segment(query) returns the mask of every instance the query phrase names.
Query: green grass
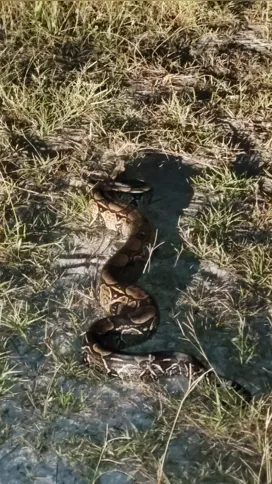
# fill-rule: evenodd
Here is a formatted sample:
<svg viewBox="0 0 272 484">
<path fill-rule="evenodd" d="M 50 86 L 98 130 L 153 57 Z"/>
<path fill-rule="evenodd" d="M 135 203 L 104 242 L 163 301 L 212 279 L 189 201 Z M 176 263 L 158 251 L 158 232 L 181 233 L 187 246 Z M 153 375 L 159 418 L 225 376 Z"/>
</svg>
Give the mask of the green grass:
<svg viewBox="0 0 272 484">
<path fill-rule="evenodd" d="M 271 54 L 258 52 L 253 40 L 270 44 L 272 31 L 272 3 L 268 0 L 242 2 L 199 0 L 139 1 L 138 0 L 66 1 L 0 1 L 0 38 L 1 46 L 0 103 L 0 395 L 7 405 L 22 407 L 22 415 L 8 421 L 5 411 L 0 410 L 0 444 L 7 447 L 18 431 L 21 445 L 33 450 L 41 462 L 48 449 L 78 469 L 88 482 L 98 482 L 99 476 L 116 469 L 135 477 L 135 482 L 177 483 L 271 483 L 271 350 L 270 346 L 272 269 L 271 230 L 272 218 L 271 194 L 262 192 L 260 180 L 271 175 Z M 152 424 L 144 430 L 131 426 L 115 429 L 103 406 L 89 392 L 109 387 L 116 395 L 116 401 L 122 401 L 122 386 L 80 363 L 80 340 L 89 319 L 94 317 L 92 287 L 85 281 L 59 289 L 59 280 L 65 273 L 57 270 L 55 263 L 72 245 L 71 238 L 75 235 L 89 242 L 92 220 L 88 209 L 92 190 L 82 182 L 85 167 L 110 173 L 119 165 L 135 158 L 146 150 L 184 157 L 195 169 L 191 182 L 195 196 L 197 210 L 181 215 L 178 226 L 180 238 L 179 258 L 194 257 L 200 264 L 199 274 L 181 294 L 178 303 L 183 312 L 181 339 L 205 360 L 214 363 L 209 340 L 215 338 L 220 348 L 228 340 L 230 365 L 247 381 L 260 382 L 261 391 L 256 400 L 244 407 L 236 393 L 221 386 L 213 387 L 201 381 L 183 397 L 172 398 L 162 394 L 160 386 L 133 385 L 124 387 L 152 410 Z M 84 436 L 75 429 L 72 436 L 56 437 L 53 429 L 61 415 L 69 422 L 79 417 L 86 427 Z M 188 468 L 181 468 L 169 458 L 171 446 L 188 437 L 188 448 Z M 87 425 L 98 418 L 106 425 L 105 438 L 94 439 Z M 245 37 L 252 40 L 242 45 L 237 42 Z"/>
</svg>

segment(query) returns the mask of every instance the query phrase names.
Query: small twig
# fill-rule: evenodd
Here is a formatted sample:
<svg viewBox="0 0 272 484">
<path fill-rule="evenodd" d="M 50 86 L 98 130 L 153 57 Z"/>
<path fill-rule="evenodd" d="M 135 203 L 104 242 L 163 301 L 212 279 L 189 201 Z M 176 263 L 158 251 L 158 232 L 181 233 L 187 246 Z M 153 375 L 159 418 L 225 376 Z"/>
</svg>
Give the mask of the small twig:
<svg viewBox="0 0 272 484">
<path fill-rule="evenodd" d="M 143 272 L 144 273 L 145 273 L 147 268 L 148 266 L 148 271 L 150 270 L 151 260 L 152 255 L 155 250 L 165 243 L 166 242 L 162 242 L 156 245 L 158 234 L 158 230 L 156 230 L 153 245 L 149 244 L 147 247 L 148 251 L 148 258 L 144 267 Z"/>
</svg>

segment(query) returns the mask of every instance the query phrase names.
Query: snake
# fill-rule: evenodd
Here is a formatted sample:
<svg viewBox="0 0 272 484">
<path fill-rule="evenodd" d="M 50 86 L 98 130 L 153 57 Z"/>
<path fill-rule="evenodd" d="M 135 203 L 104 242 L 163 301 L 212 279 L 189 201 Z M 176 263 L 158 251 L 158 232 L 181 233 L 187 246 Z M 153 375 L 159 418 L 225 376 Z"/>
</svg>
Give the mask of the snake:
<svg viewBox="0 0 272 484">
<path fill-rule="evenodd" d="M 102 269 L 97 282 L 95 292 L 100 305 L 106 313 L 105 317 L 95 321 L 84 335 L 83 342 L 84 361 L 89 365 L 96 367 L 107 374 L 124 378 L 157 379 L 161 377 L 171 377 L 175 375 L 182 375 L 187 378 L 194 378 L 208 371 L 206 366 L 195 357 L 186 353 L 177 352 L 157 351 L 145 354 L 139 353 L 127 353 L 126 348 L 143 342 L 152 337 L 158 328 L 160 318 L 158 305 L 152 296 L 137 285 L 137 281 L 142 274 L 150 255 L 150 249 L 154 240 L 154 228 L 145 213 L 146 206 L 152 202 L 153 189 L 150 185 L 141 180 L 126 180 L 125 182 L 108 179 L 97 182 L 93 188 L 90 209 L 93 221 L 100 221 L 109 231 L 113 231 L 121 236 L 124 240 L 123 245 L 107 260 Z M 232 386 L 239 390 L 243 387 L 239 384 L 234 382 Z"/>
</svg>

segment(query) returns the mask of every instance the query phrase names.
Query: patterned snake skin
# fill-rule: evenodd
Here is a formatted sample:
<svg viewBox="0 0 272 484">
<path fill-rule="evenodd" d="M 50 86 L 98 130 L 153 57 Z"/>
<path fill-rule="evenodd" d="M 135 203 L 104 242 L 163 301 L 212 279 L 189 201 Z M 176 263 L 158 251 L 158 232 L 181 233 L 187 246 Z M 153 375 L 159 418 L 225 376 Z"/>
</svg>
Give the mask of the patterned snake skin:
<svg viewBox="0 0 272 484">
<path fill-rule="evenodd" d="M 98 182 L 94 187 L 91 205 L 91 212 L 94 220 L 100 219 L 108 230 L 117 231 L 125 240 L 124 246 L 110 258 L 103 267 L 97 287 L 97 297 L 100 304 L 109 316 L 94 322 L 84 337 L 83 346 L 84 360 L 90 365 L 97 367 L 108 374 L 123 377 L 149 378 L 156 379 L 163 376 L 171 376 L 181 374 L 187 377 L 197 376 L 207 371 L 203 364 L 195 358 L 187 354 L 172 352 L 155 352 L 145 355 L 125 354 L 124 349 L 129 346 L 141 343 L 153 335 L 159 325 L 159 312 L 155 301 L 147 292 L 135 285 L 145 266 L 149 253 L 148 248 L 154 239 L 154 232 L 151 225 L 143 212 L 143 208 L 150 202 L 152 195 L 152 188 L 143 182 L 136 180 L 124 183 L 109 180 Z M 239 392 L 242 388 L 238 383 L 231 383 Z M 245 393 L 248 397 L 247 389 Z"/>
</svg>

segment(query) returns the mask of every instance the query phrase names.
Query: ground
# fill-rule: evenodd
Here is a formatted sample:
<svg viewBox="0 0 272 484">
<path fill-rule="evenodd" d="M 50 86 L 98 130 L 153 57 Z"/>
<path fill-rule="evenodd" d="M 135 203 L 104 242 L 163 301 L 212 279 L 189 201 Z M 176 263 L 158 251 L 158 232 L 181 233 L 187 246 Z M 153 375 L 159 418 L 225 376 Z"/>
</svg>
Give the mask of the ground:
<svg viewBox="0 0 272 484">
<path fill-rule="evenodd" d="M 271 117 L 272 3 L 268 0 L 179 0 L 157 1 L 115 0 L 64 2 L 39 0 L 35 1 L 0 2 L 0 41 L 1 61 L 0 84 L 0 218 L 0 291 L 1 325 L 0 340 L 0 483 L 97 483 L 102 484 L 271 483 L 272 323 L 272 269 L 271 224 L 272 220 Z M 165 349 L 190 352 L 220 375 L 238 382 L 253 396 L 248 403 L 221 382 L 211 386 L 203 377 L 192 383 L 179 378 L 149 383 L 112 379 L 83 364 L 80 344 L 85 330 L 102 313 L 94 297 L 93 284 L 103 262 L 118 247 L 118 241 L 92 221 L 89 210 L 92 185 L 86 181 L 86 171 L 115 175 L 125 170 L 130 176 L 139 176 L 154 185 L 154 199 L 148 211 L 158 233 L 150 264 L 140 282 L 157 299 L 162 319 L 157 334 L 140 348 L 144 350 Z"/>
</svg>

